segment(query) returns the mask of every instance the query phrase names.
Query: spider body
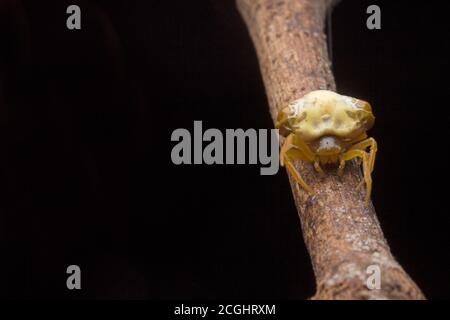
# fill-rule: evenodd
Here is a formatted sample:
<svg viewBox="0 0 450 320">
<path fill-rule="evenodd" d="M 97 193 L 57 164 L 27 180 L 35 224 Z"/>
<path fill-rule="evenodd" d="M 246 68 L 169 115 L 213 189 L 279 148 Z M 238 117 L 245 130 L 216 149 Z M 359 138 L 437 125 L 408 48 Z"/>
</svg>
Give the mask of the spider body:
<svg viewBox="0 0 450 320">
<path fill-rule="evenodd" d="M 276 127 L 280 130 L 280 134 L 286 138 L 280 152 L 280 159 L 281 165 L 286 167 L 295 180 L 308 192 L 312 192 L 311 188 L 303 180 L 293 164 L 294 159 L 313 163 L 316 171 L 320 174 L 324 174 L 321 165 L 332 163 L 338 164 L 338 174 L 342 175 L 345 166 L 345 162 L 355 158 L 361 158 L 365 182 L 367 189 L 365 201 L 369 202 L 372 185 L 371 174 L 373 170 L 377 148 L 376 140 L 367 137 L 366 131 L 373 126 L 375 117 L 373 116 L 371 107 L 369 103 L 361 100 L 341 95 L 331 91 L 323 90 L 317 90 L 309 93 L 290 104 L 279 112 Z"/>
</svg>

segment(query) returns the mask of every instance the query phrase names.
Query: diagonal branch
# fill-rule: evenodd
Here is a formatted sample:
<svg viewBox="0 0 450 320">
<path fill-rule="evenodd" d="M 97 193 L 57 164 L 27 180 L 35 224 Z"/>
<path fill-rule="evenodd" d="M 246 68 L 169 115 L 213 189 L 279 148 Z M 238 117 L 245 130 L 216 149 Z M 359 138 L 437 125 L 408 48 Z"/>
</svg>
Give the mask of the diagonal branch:
<svg viewBox="0 0 450 320">
<path fill-rule="evenodd" d="M 342 179 L 330 172 L 323 178 L 319 178 L 310 164 L 299 162 L 295 164 L 302 176 L 315 192 L 312 197 L 299 187 L 290 176 L 290 182 L 301 222 L 304 240 L 311 257 L 317 285 L 317 291 L 313 299 L 425 299 L 420 290 L 394 258 L 385 239 L 372 204 L 366 206 L 364 202 L 364 191 L 357 191 L 356 187 L 362 178 L 359 167 L 350 162 Z M 327 52 L 326 38 L 323 32 L 326 13 L 330 9 L 334 0 L 237 0 L 238 8 L 247 25 L 257 53 L 269 103 L 271 115 L 275 123 L 278 111 L 292 101 L 311 91 L 321 89 L 336 90 Z M 367 285 L 368 274 L 366 269 L 372 265 L 379 267 L 381 274 L 381 289 L 370 290 Z"/>
</svg>

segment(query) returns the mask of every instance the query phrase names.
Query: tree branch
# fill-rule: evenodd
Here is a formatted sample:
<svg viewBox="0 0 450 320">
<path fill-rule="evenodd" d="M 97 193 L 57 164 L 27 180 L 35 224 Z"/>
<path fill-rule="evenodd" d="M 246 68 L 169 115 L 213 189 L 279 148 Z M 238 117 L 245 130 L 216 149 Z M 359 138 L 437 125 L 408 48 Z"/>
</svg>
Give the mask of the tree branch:
<svg viewBox="0 0 450 320">
<path fill-rule="evenodd" d="M 342 178 L 330 171 L 321 179 L 309 164 L 297 160 L 296 167 L 309 185 L 313 188 L 315 195 L 309 195 L 290 177 L 291 186 L 301 222 L 304 240 L 310 255 L 316 279 L 317 291 L 313 299 L 424 299 L 424 295 L 393 257 L 380 227 L 373 205 L 366 206 L 364 202 L 364 188 L 358 191 L 356 187 L 362 178 L 359 167 L 354 163 L 349 163 Z M 279 110 L 292 101 L 311 91 L 321 89 L 336 90 L 327 52 L 326 37 L 323 32 L 326 13 L 330 9 L 334 0 L 237 0 L 238 8 L 247 25 L 257 53 L 270 107 L 271 116 L 275 122 Z M 373 264 L 381 269 L 381 288 L 370 290 L 367 286 L 367 268 Z"/>
</svg>

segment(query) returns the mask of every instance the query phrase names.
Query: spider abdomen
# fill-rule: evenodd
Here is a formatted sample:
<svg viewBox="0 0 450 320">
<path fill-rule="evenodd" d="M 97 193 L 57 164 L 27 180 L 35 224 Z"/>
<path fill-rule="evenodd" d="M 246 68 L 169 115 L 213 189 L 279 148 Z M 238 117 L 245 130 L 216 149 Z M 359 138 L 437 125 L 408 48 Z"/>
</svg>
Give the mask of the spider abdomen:
<svg viewBox="0 0 450 320">
<path fill-rule="evenodd" d="M 289 131 L 298 134 L 305 142 L 313 141 L 325 136 L 335 136 L 344 139 L 353 139 L 369 129 L 373 125 L 374 117 L 371 111 L 370 104 L 362 100 L 340 95 L 334 92 L 325 90 L 317 90 L 310 93 L 292 103 L 280 112 L 279 119 L 279 124 Z"/>
</svg>

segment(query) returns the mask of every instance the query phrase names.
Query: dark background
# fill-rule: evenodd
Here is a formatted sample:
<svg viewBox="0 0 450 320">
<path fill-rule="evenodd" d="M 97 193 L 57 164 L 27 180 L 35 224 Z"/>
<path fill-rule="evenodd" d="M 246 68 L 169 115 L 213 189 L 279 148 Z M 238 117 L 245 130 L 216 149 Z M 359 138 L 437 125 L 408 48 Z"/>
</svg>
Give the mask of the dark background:
<svg viewBox="0 0 450 320">
<path fill-rule="evenodd" d="M 309 298 L 314 292 L 314 278 L 284 169 L 274 176 L 260 176 L 258 165 L 174 166 L 170 158 L 172 130 L 182 127 L 192 130 L 194 120 L 202 120 L 204 128 L 273 128 L 254 50 L 233 0 L 188 1 L 38 1 L 0 0 L 0 200 L 1 296 L 13 298 L 133 298 L 168 299 L 215 298 Z M 332 14 L 333 66 L 339 92 L 371 101 L 377 119 L 375 128 L 370 133 L 380 143 L 374 178 L 373 200 L 384 232 L 396 257 L 429 298 L 450 298 L 448 183 L 449 114 L 449 26 L 444 1 L 428 1 L 420 7 L 409 1 L 343 1 Z M 66 266 L 77 263 L 82 269 L 82 291 L 66 290 Z M 76 3 L 82 8 L 82 31 L 66 30 L 66 7 Z M 366 7 L 377 3 L 382 9 L 382 30 L 371 31 L 366 28 Z"/>
</svg>

